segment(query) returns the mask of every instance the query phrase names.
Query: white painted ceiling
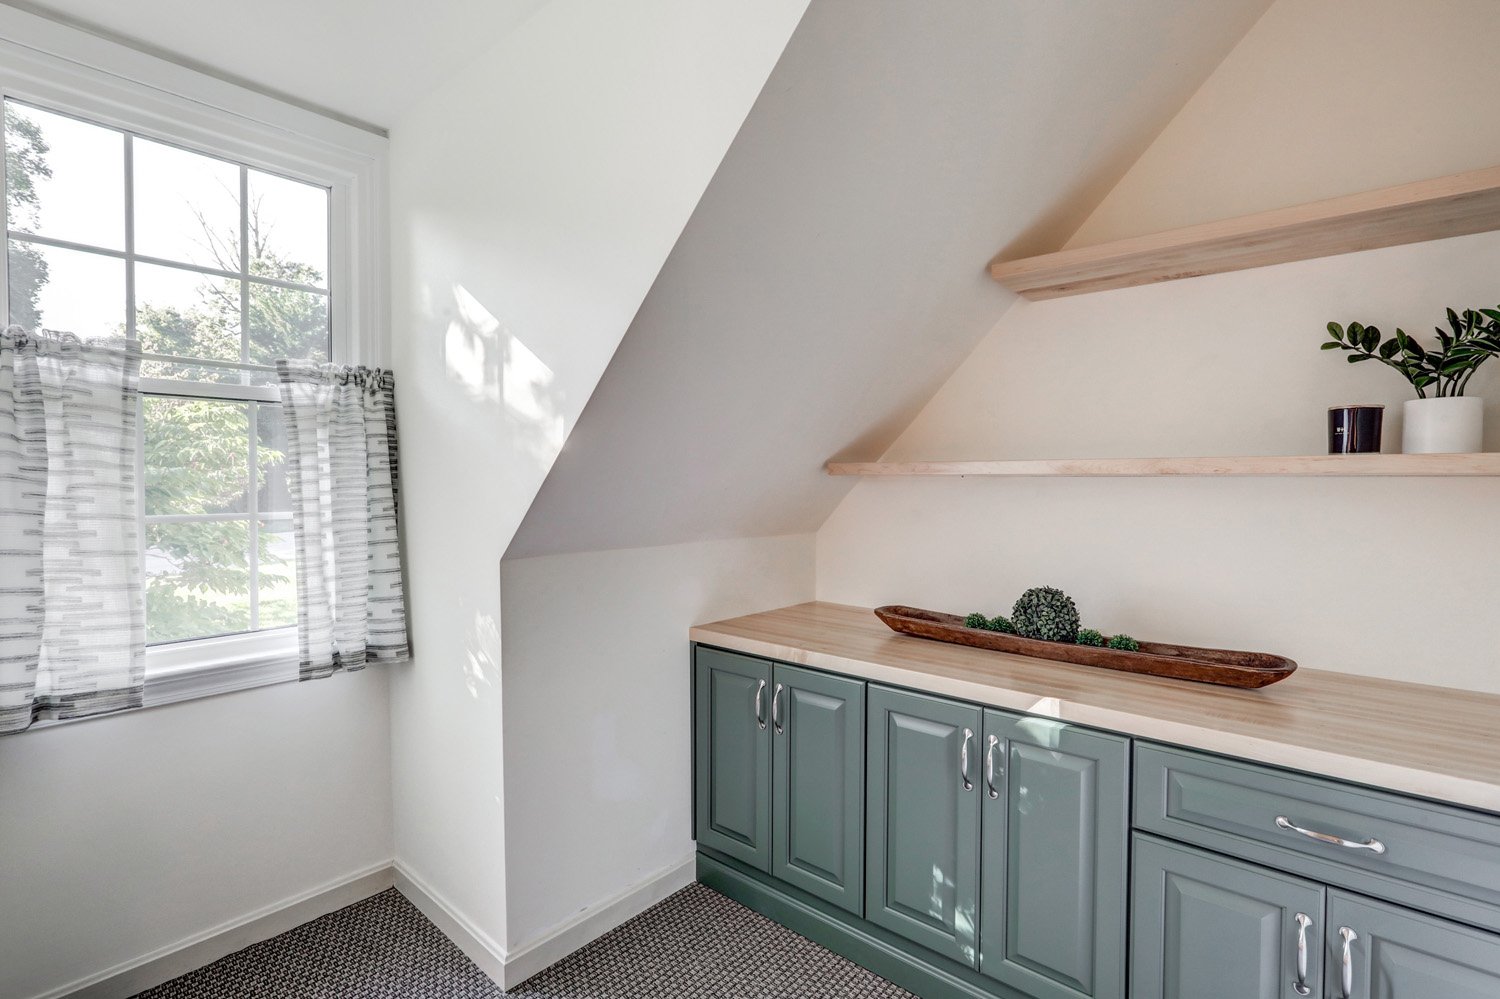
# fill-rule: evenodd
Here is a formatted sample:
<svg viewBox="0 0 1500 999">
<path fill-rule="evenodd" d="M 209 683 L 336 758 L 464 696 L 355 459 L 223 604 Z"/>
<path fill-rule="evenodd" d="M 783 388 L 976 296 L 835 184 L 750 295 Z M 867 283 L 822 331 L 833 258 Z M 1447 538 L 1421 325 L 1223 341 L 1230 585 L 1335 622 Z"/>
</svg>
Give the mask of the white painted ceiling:
<svg viewBox="0 0 1500 999">
<path fill-rule="evenodd" d="M 157 54 L 320 110 L 380 128 L 390 127 L 402 110 L 460 66 L 483 55 L 509 29 L 546 3 L 540 0 L 202 0 L 11 0 L 11 6 L 85 27 Z"/>
<path fill-rule="evenodd" d="M 1267 0 L 1095 0 L 934 3 L 929 0 L 814 0 L 576 424 L 507 553 L 507 558 L 813 531 L 821 526 L 853 481 L 826 477 L 821 466 L 831 457 L 877 458 L 1015 299 L 985 276 L 985 263 L 997 251 L 1055 249 L 1076 228 L 1269 5 Z"/>
</svg>

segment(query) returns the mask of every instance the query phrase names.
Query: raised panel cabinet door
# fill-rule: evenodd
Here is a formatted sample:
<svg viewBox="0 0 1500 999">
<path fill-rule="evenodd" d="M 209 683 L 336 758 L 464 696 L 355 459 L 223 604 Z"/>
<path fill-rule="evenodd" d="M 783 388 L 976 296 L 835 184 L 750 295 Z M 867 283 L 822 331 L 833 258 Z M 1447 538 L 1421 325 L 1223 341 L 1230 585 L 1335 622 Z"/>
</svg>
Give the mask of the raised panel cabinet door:
<svg viewBox="0 0 1500 999">
<path fill-rule="evenodd" d="M 1124 999 L 1126 958 L 1129 742 L 1125 738 L 1085 730 L 1054 720 L 986 710 L 984 716 L 980 936 L 980 972 L 1037 999 Z"/>
<path fill-rule="evenodd" d="M 760 659 L 699 647 L 695 657 L 695 774 L 697 842 L 769 873 L 771 864 L 771 812 L 770 663 Z"/>
<path fill-rule="evenodd" d="M 866 919 L 929 949 L 971 967 L 977 967 L 979 840 L 979 754 L 980 708 L 963 703 L 870 685 L 868 691 Z"/>
<path fill-rule="evenodd" d="M 776 663 L 773 669 L 772 718 L 773 791 L 772 796 L 773 838 L 772 875 L 858 915 L 863 911 L 863 879 L 865 711 L 863 682 Z"/>
<path fill-rule="evenodd" d="M 1327 945 L 1327 982 L 1325 995 L 1333 999 L 1493 999 L 1500 996 L 1500 936 L 1332 889 L 1329 894 Z"/>
<path fill-rule="evenodd" d="M 1131 999 L 1302 999 L 1323 997 L 1324 886 L 1298 878 L 1137 834 L 1134 842 L 1131 929 Z"/>
</svg>

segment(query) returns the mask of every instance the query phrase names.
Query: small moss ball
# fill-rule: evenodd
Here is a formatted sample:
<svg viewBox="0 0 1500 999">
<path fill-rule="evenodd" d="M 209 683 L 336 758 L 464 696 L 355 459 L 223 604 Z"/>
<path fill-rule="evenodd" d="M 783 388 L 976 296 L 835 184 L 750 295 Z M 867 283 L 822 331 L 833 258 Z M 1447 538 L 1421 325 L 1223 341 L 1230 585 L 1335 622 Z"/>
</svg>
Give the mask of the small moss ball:
<svg viewBox="0 0 1500 999">
<path fill-rule="evenodd" d="M 1105 647 L 1105 638 L 1098 630 L 1090 628 L 1082 628 L 1078 633 L 1077 644 L 1094 647 Z"/>
<path fill-rule="evenodd" d="M 1132 637 L 1124 634 L 1118 634 L 1109 639 L 1108 644 L 1109 648 L 1122 651 L 1137 652 L 1141 649 L 1138 641 Z"/>
<path fill-rule="evenodd" d="M 1011 634 L 1016 634 L 1016 629 L 1011 620 L 1003 616 L 997 616 L 989 620 L 987 626 L 989 630 L 1002 633 Z"/>
<path fill-rule="evenodd" d="M 989 618 L 981 613 L 975 612 L 967 615 L 964 620 L 964 626 L 976 629 L 988 629 L 989 625 Z"/>
<path fill-rule="evenodd" d="M 1078 637 L 1080 621 L 1078 611 L 1073 600 L 1060 590 L 1052 587 L 1038 587 L 1027 590 L 1016 602 L 1011 617 L 1017 633 L 1024 637 L 1056 642 L 1075 643 Z"/>
</svg>

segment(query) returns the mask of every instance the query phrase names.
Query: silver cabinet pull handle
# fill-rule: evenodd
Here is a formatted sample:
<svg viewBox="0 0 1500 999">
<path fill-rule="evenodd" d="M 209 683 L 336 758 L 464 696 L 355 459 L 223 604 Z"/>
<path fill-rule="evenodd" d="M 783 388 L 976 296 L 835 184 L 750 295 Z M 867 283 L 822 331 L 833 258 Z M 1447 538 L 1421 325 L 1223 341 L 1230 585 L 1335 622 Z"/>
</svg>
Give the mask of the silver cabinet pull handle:
<svg viewBox="0 0 1500 999">
<path fill-rule="evenodd" d="M 973 788 L 973 784 L 969 775 L 969 746 L 974 734 L 971 729 L 965 728 L 963 734 L 963 740 L 961 748 L 961 773 L 963 789 L 970 792 Z"/>
<path fill-rule="evenodd" d="M 1342 999 L 1352 999 L 1353 993 L 1353 960 L 1351 948 L 1353 942 L 1358 939 L 1358 934 L 1349 927 L 1340 927 L 1339 934 L 1342 940 L 1342 958 L 1341 973 Z"/>
<path fill-rule="evenodd" d="M 1295 825 L 1286 816 L 1276 816 L 1275 825 L 1279 828 L 1291 831 L 1320 842 L 1356 850 L 1366 850 L 1378 855 L 1386 853 L 1386 846 L 1379 840 L 1372 838 L 1361 841 L 1352 841 L 1333 835 L 1312 830 Z"/>
<path fill-rule="evenodd" d="M 780 709 L 779 707 L 782 693 L 784 689 L 784 685 L 778 682 L 773 692 L 771 711 L 772 713 L 772 724 L 777 735 L 784 733 L 784 727 L 780 717 Z"/>
<path fill-rule="evenodd" d="M 1293 983 L 1293 990 L 1299 996 L 1305 997 L 1311 995 L 1311 988 L 1307 985 L 1308 971 L 1308 930 L 1312 923 L 1312 919 L 1304 913 L 1299 912 L 1294 915 L 1298 930 L 1296 957 L 1296 978 Z"/>
<path fill-rule="evenodd" d="M 755 697 L 755 716 L 760 730 L 765 730 L 767 726 L 765 720 L 763 702 L 763 694 L 767 684 L 767 680 L 761 679 L 758 684 Z"/>
<path fill-rule="evenodd" d="M 995 785 L 995 750 L 1000 741 L 996 735 L 990 735 L 987 740 L 985 763 L 986 767 L 986 782 L 988 796 L 992 799 L 998 799 L 1000 795 Z"/>
</svg>

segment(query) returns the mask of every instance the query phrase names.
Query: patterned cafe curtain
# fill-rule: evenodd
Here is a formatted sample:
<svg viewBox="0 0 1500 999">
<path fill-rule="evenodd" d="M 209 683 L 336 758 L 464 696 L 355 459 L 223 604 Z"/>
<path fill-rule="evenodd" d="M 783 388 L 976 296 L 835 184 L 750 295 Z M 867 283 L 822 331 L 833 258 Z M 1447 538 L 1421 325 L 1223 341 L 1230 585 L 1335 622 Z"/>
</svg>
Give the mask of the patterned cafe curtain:
<svg viewBox="0 0 1500 999">
<path fill-rule="evenodd" d="M 136 455 L 140 349 L 120 341 L 84 341 L 72 335 L 30 333 L 12 326 L 0 334 L 0 733 L 22 731 L 38 720 L 75 718 L 141 706 L 144 689 L 145 618 Z"/>
<path fill-rule="evenodd" d="M 339 669 L 355 670 L 370 662 L 405 660 L 409 655 L 405 617 L 397 515 L 398 486 L 393 376 L 386 370 L 278 360 L 277 364 L 287 441 L 287 474 L 293 509 L 299 633 L 299 674 L 302 679 L 325 677 Z"/>
</svg>

